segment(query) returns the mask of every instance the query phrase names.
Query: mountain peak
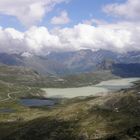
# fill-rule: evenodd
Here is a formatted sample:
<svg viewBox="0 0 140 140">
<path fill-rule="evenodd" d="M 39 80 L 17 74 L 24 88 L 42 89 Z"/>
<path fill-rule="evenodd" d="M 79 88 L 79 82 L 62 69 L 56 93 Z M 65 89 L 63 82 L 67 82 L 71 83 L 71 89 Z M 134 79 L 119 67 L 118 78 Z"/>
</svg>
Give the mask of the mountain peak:
<svg viewBox="0 0 140 140">
<path fill-rule="evenodd" d="M 23 57 L 28 57 L 26 58 L 31 57 L 34 55 L 28 52 L 24 52 L 20 55 Z"/>
</svg>

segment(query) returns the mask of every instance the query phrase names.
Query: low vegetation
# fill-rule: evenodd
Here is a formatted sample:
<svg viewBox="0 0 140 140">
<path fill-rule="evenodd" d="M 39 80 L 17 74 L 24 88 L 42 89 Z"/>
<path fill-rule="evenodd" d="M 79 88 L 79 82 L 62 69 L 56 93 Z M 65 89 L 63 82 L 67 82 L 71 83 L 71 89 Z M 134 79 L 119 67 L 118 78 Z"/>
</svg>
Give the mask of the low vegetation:
<svg viewBox="0 0 140 140">
<path fill-rule="evenodd" d="M 32 140 L 30 139 L 38 140 L 42 139 L 42 140 L 46 139 L 55 140 L 73 140 L 71 139 L 79 140 L 83 139 L 84 140 L 96 139 L 101 140 L 105 140 L 116 139 L 120 140 L 126 139 L 130 139 L 135 137 L 140 138 L 140 132 L 139 134 L 140 126 L 139 122 L 140 116 L 140 99 L 139 95 L 134 94 L 132 89 L 128 94 L 127 90 L 113 95 L 102 97 L 98 97 L 94 98 L 92 97 L 85 99 L 72 99 L 72 102 L 66 101 L 56 106 L 49 108 L 50 107 L 32 108 L 24 107 L 18 104 L 11 101 L 7 104 L 7 108 L 8 104 L 16 110 L 17 111 L 12 113 L 6 114 L 0 114 L 0 132 L 3 132 L 0 136 L 2 140 Z"/>
<path fill-rule="evenodd" d="M 14 78 L 10 78 L 10 75 L 15 75 L 7 70 L 6 73 L 9 73 L 9 79 L 6 79 L 7 75 L 3 75 L 5 70 L 3 70 L 3 74 L 1 71 L 0 77 L 3 77 L 0 82 L 0 140 L 133 140 L 131 139 L 140 140 L 140 97 L 139 92 L 140 86 L 140 82 L 136 82 L 135 86 L 133 88 L 120 91 L 110 95 L 102 97 L 98 97 L 76 98 L 71 99 L 67 100 L 66 99 L 60 100 L 59 104 L 52 106 L 35 107 L 31 107 L 23 106 L 20 102 L 20 98 L 42 98 L 43 92 L 36 86 L 34 86 L 34 81 L 39 81 L 39 79 L 30 81 L 30 78 L 27 81 L 33 85 L 25 84 L 22 82 L 27 80 L 26 77 L 24 80 L 24 74 L 31 75 L 27 77 L 34 77 L 40 78 L 37 73 L 26 71 L 19 72 L 21 76 L 21 80 L 18 81 Z M 96 79 L 92 79 L 90 74 L 86 74 L 81 76 L 80 75 L 76 77 L 72 76 L 65 78 L 68 81 L 75 84 L 73 81 L 77 78 L 77 87 L 80 82 L 87 83 L 88 80 L 92 83 Z M 5 109 L 9 109 L 11 111 L 2 111 Z M 69 85 L 67 83 L 64 87 Z M 85 77 L 88 75 L 87 80 Z M 111 77 L 107 75 L 106 77 Z"/>
<path fill-rule="evenodd" d="M 59 88 L 72 87 L 77 87 L 90 85 L 99 83 L 99 82 L 112 79 L 118 78 L 120 78 L 116 76 L 112 74 L 111 73 L 111 72 L 107 70 L 90 73 L 78 74 L 74 75 L 60 76 L 60 77 L 52 75 L 43 76 L 41 75 L 37 72 L 27 68 L 22 67 L 10 66 L 0 66 L 0 80 L 20 86 L 24 86 L 37 87 L 50 87 L 48 88 L 55 87 Z"/>
</svg>

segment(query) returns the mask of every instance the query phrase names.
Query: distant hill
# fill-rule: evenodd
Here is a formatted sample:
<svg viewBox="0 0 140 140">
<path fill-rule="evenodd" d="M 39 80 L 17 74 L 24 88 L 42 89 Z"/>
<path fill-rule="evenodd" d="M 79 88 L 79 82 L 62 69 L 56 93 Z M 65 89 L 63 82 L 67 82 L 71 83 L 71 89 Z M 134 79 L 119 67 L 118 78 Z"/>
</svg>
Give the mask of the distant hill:
<svg viewBox="0 0 140 140">
<path fill-rule="evenodd" d="M 111 79 L 118 78 L 118 77 L 112 74 L 111 75 L 111 71 L 105 70 L 95 72 L 83 73 L 79 74 L 62 76 L 48 75 L 43 75 L 31 69 L 21 66 L 14 66 L 0 65 L 0 80 L 4 82 L 13 84 L 21 86 L 24 85 L 24 86 L 39 87 L 78 87 L 83 86 L 96 84 L 102 81 Z"/>
<path fill-rule="evenodd" d="M 31 54 L 27 55 L 24 54 L 26 53 L 16 54 L 11 54 L 1 53 L 0 56 L 0 63 L 12 66 L 21 66 L 29 68 L 34 70 L 43 75 L 71 75 L 83 73 L 87 73 L 94 72 L 102 70 L 109 70 L 113 71 L 114 74 L 120 75 L 124 74 L 125 76 L 126 77 L 139 76 L 140 58 L 140 52 L 135 52 L 119 53 L 106 50 L 100 50 L 96 51 L 88 50 L 78 50 L 80 51 L 66 52 L 51 52 L 47 54 L 45 55 L 47 56 L 39 56 Z M 130 65 L 135 65 L 135 69 L 134 71 L 134 68 L 132 73 L 132 69 L 130 69 Z M 138 74 L 135 74 L 135 70 L 138 71 L 136 73 Z M 128 71 L 127 72 L 128 67 L 130 70 Z"/>
</svg>

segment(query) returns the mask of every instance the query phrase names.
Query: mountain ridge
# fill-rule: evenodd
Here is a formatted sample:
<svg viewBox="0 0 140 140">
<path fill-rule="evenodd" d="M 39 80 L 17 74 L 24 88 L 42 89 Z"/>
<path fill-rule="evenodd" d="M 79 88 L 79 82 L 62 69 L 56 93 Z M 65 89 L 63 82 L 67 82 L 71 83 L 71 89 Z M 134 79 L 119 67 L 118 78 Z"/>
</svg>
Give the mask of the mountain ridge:
<svg viewBox="0 0 140 140">
<path fill-rule="evenodd" d="M 100 50 L 96 51 L 88 50 L 78 50 L 80 51 L 62 52 L 50 52 L 45 55 L 47 56 L 40 56 L 31 54 L 27 55 L 23 55 L 23 53 L 17 54 L 12 54 L 0 53 L 0 64 L 4 64 L 14 66 L 22 66 L 30 68 L 42 74 L 47 75 L 45 74 L 60 75 L 67 75 L 84 73 L 91 72 L 95 72 L 99 70 L 111 70 L 116 72 L 114 73 L 119 73 L 115 71 L 119 70 L 118 69 L 124 72 L 126 71 L 127 67 L 122 67 L 122 65 L 128 66 L 135 65 L 136 68 L 140 69 L 139 64 L 140 66 L 140 52 L 132 52 L 122 53 L 114 52 L 106 50 Z M 135 72 L 130 72 L 131 74 L 130 75 L 133 76 Z M 137 73 L 138 76 L 140 76 L 140 72 L 139 74 Z M 127 74 L 129 77 L 129 72 Z"/>
</svg>

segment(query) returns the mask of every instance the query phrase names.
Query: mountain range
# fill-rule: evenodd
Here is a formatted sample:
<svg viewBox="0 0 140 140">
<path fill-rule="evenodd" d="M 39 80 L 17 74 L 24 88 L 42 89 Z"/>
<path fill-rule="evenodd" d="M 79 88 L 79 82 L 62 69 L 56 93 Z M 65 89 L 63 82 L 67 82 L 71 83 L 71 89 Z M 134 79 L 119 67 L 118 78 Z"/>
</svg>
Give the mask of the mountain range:
<svg viewBox="0 0 140 140">
<path fill-rule="evenodd" d="M 86 73 L 95 72 L 101 70 L 111 70 L 112 73 L 119 76 L 126 77 L 131 77 L 140 76 L 140 52 L 134 52 L 136 51 L 123 53 L 114 52 L 107 50 L 100 50 L 96 51 L 88 50 L 78 50 L 80 51 L 62 52 L 50 52 L 43 56 L 36 55 L 25 52 L 17 54 L 0 53 L 0 64 L 4 65 L 17 66 L 21 66 L 30 68 L 34 70 L 43 75 L 43 74 L 48 75 L 71 75 L 75 74 Z"/>
</svg>

